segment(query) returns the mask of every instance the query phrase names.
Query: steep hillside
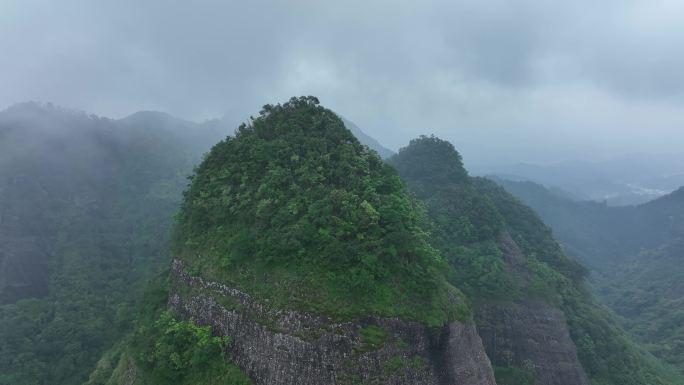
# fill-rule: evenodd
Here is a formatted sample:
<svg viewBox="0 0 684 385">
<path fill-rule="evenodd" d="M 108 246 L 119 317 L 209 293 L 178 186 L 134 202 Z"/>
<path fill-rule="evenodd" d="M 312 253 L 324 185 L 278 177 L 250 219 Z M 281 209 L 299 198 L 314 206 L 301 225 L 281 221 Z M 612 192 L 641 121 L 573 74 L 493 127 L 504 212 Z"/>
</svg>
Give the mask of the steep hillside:
<svg viewBox="0 0 684 385">
<path fill-rule="evenodd" d="M 236 135 L 216 144 L 196 171 L 177 217 L 172 250 L 175 259 L 171 268 L 169 312 L 156 307 L 157 321 L 143 322 L 120 355 L 128 364 L 124 372 L 135 373 L 134 384 L 160 384 L 172 377 L 176 383 L 184 383 L 211 360 L 191 361 L 180 369 L 166 365 L 172 356 L 199 349 L 199 345 L 160 351 L 154 342 L 159 324 L 190 321 L 191 327 L 208 327 L 221 339 L 227 367 L 238 366 L 255 384 L 341 384 L 364 383 L 409 384 L 494 384 L 493 373 L 462 294 L 444 279 L 445 261 L 428 243 L 424 216 L 418 204 L 406 192 L 396 172 L 365 146 L 361 145 L 335 114 L 319 105 L 314 97 L 294 98 L 281 105 L 266 105 L 257 118 L 237 129 Z"/>
<path fill-rule="evenodd" d="M 309 311 L 316 311 L 345 318 L 368 314 L 415 318 L 419 316 L 427 323 L 442 324 L 454 316 L 448 314 L 446 287 L 439 280 L 438 254 L 428 246 L 416 205 L 403 192 L 400 178 L 375 155 L 366 151 L 333 113 L 317 106 L 314 99 L 295 99 L 283 105 L 263 109 L 261 118 L 239 128 L 235 135 L 216 145 L 197 169 L 179 214 L 174 243 L 174 255 L 194 271 L 201 271 L 204 277 L 231 285 L 281 305 Z"/>
<path fill-rule="evenodd" d="M 357 125 L 350 121 L 344 118 L 341 118 L 346 128 L 350 130 L 355 137 L 363 144 L 367 146 L 371 149 L 377 152 L 380 157 L 384 159 L 388 158 L 393 155 L 395 155 L 393 151 L 385 147 L 379 142 L 362 131 Z"/>
<path fill-rule="evenodd" d="M 196 124 L 155 112 L 141 112 L 117 121 L 35 104 L 18 105 L 0 114 L 0 384 L 40 384 L 137 385 L 233 383 L 280 384 L 417 383 L 494 384 L 493 361 L 499 385 L 522 384 L 674 384 L 681 382 L 631 344 L 583 289 L 584 269 L 564 256 L 548 230 L 530 210 L 489 181 L 469 177 L 452 145 L 434 138 L 418 139 L 391 160 L 424 206 L 408 193 L 398 174 L 358 141 L 335 114 L 319 106 L 315 98 L 307 97 L 264 108 L 259 116 L 213 147 L 196 170 L 185 196 L 186 178 L 206 150 L 228 132 L 222 120 Z M 681 201 L 675 194 L 651 205 L 640 220 L 658 225 L 647 239 L 668 240 L 681 229 L 680 217 L 663 217 Z M 660 344 L 661 332 L 679 321 L 657 316 L 647 291 L 634 287 L 655 326 L 632 331 L 658 342 L 661 355 L 678 353 L 680 344 Z M 638 282 L 667 272 L 628 264 L 616 278 Z M 672 261 L 682 248 L 673 240 L 666 246 L 648 253 L 648 258 Z M 671 279 L 667 291 L 657 291 L 662 306 L 678 306 L 679 286 Z M 172 215 L 183 201 L 172 238 Z M 148 284 L 155 272 L 172 267 Z"/>
<path fill-rule="evenodd" d="M 193 167 L 213 144 L 232 132 L 221 119 L 198 124 L 178 119 L 164 113 L 144 111 L 119 120 L 106 119 L 49 105 L 27 103 L 14 106 L 0 113 L 0 384 L 81 384 L 103 351 L 131 329 L 136 294 L 153 273 L 170 262 L 168 247 L 170 227 Z"/>
<path fill-rule="evenodd" d="M 453 268 L 449 281 L 461 288 L 473 300 L 477 324 L 488 354 L 495 366 L 498 384 L 588 384 L 587 376 L 594 384 L 677 384 L 682 380 L 633 345 L 614 324 L 610 316 L 596 304 L 584 287 L 585 269 L 565 256 L 549 230 L 532 211 L 492 182 L 481 178 L 470 178 L 463 168 L 460 156 L 449 143 L 433 137 L 422 137 L 413 141 L 390 160 L 417 196 L 426 202 L 429 215 L 433 221 L 432 244 L 440 250 Z"/>
<path fill-rule="evenodd" d="M 615 312 L 623 317 L 626 328 L 632 333 L 655 355 L 675 365 L 684 373 L 684 239 L 681 238 L 658 248 L 643 251 L 627 262 L 617 268 L 614 274 L 603 277 L 599 293 L 604 300 Z"/>
<path fill-rule="evenodd" d="M 201 154 L 202 141 L 218 139 L 221 135 L 198 126 L 156 113 L 148 113 L 116 121 L 64 110 L 49 105 L 23 104 L 0 113 L 0 277 L 0 332 L 0 384 L 77 384 L 85 380 L 96 360 L 127 328 L 132 316 L 130 306 L 141 283 L 168 262 L 168 233 L 188 175 Z"/>
<path fill-rule="evenodd" d="M 674 364 L 684 373 L 684 344 L 681 313 L 675 310 L 680 307 L 684 289 L 681 284 L 684 280 L 684 271 L 680 268 L 684 255 L 682 244 L 684 237 L 684 189 L 680 189 L 666 196 L 642 205 L 616 208 L 589 202 L 578 202 L 559 197 L 542 186 L 527 182 L 513 182 L 501 180 L 501 184 L 509 191 L 533 207 L 553 229 L 568 253 L 584 261 L 597 272 L 594 277 L 598 294 L 616 313 L 623 317 L 623 325 L 654 354 Z"/>
<path fill-rule="evenodd" d="M 572 196 L 582 200 L 604 201 L 611 206 L 633 205 L 642 204 L 665 195 L 684 185 L 684 154 L 679 153 L 671 154 L 631 154 L 599 161 L 568 161 L 552 164 L 515 164 L 496 167 L 490 167 L 479 170 L 485 175 L 495 175 L 500 178 L 516 181 L 530 181 L 541 183 L 550 188 L 567 192 Z"/>
<path fill-rule="evenodd" d="M 587 265 L 601 272 L 610 271 L 616 263 L 622 263 L 642 250 L 657 247 L 684 235 L 684 188 L 648 203 L 637 206 L 611 207 L 601 203 L 572 200 L 557 194 L 543 186 L 530 182 L 515 182 L 504 180 L 497 180 L 504 188 L 535 209 L 552 228 L 569 253 Z"/>
</svg>

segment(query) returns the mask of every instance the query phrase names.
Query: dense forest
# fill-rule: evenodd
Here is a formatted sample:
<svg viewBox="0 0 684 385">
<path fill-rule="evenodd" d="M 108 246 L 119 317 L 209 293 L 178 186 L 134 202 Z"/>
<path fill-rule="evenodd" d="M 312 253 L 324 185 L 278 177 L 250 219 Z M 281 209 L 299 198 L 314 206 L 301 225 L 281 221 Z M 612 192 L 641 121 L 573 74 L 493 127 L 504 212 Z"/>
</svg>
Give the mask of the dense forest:
<svg viewBox="0 0 684 385">
<path fill-rule="evenodd" d="M 140 299 L 149 281 L 158 271 L 168 269 L 171 226 L 193 168 L 212 145 L 234 130 L 220 120 L 196 124 L 155 112 L 140 112 L 120 120 L 112 120 L 48 105 L 27 103 L 14 106 L 0 113 L 0 284 L 0 384 L 79 384 L 87 379 L 100 357 L 133 328 L 135 314 L 154 305 L 141 305 L 150 301 Z M 99 365 L 115 365 L 106 355 Z"/>
<path fill-rule="evenodd" d="M 217 144 L 197 169 L 178 216 L 172 254 L 203 275 L 268 299 L 277 306 L 300 308 L 342 318 L 371 314 L 415 318 L 427 323 L 442 324 L 455 315 L 448 313 L 448 287 L 440 278 L 440 257 L 428 244 L 424 217 L 417 202 L 408 196 L 398 175 L 377 154 L 361 144 L 334 113 L 321 107 L 316 98 L 300 98 L 277 106 L 266 105 L 257 119 L 239 127 L 235 135 Z"/>
<path fill-rule="evenodd" d="M 551 210 L 572 210 L 556 214 L 574 230 L 578 222 L 605 232 L 560 232 L 561 246 L 535 212 L 491 180 L 469 176 L 459 153 L 449 142 L 433 137 L 419 137 L 385 162 L 378 153 L 392 154 L 311 97 L 303 97 L 268 106 L 233 132 L 222 120 L 195 124 L 150 111 L 119 120 L 111 120 L 37 104 L 18 105 L 0 114 L 0 384 L 160 385 L 165 384 L 250 384 L 264 375 L 239 356 L 244 341 L 224 332 L 224 317 L 250 321 L 269 338 L 289 338 L 307 346 L 335 339 L 320 352 L 343 349 L 344 359 L 340 383 L 404 383 L 445 371 L 443 359 L 434 352 L 454 342 L 452 331 L 475 323 L 480 334 L 467 340 L 473 351 L 461 356 L 475 358 L 482 344 L 487 355 L 472 367 L 494 373 L 498 385 L 566 384 L 623 385 L 677 385 L 683 378 L 630 340 L 620 323 L 651 352 L 673 364 L 681 364 L 681 312 L 663 312 L 666 307 L 681 306 L 681 286 L 668 267 L 681 253 L 682 216 L 681 192 L 633 209 L 614 209 L 598 204 L 573 204 L 547 193 L 548 205 L 534 207 L 556 229 Z M 586 281 L 590 271 L 577 261 L 605 275 L 599 293 L 622 318 L 614 317 L 594 299 Z M 292 334 L 282 320 L 316 327 Z M 193 304 L 210 313 L 207 318 L 188 316 Z M 353 370 L 374 361 L 371 378 Z M 604 230 L 605 224 L 620 224 L 625 230 L 619 235 Z M 279 358 L 295 353 L 278 341 Z M 619 273 L 607 274 L 615 261 L 621 262 Z M 484 374 L 478 384 L 492 384 Z"/>
<path fill-rule="evenodd" d="M 451 144 L 434 137 L 422 137 L 413 141 L 390 160 L 415 194 L 425 202 L 434 226 L 432 233 L 433 244 L 441 251 L 452 267 L 451 283 L 463 289 L 475 303 L 476 312 L 480 304 L 494 303 L 500 307 L 531 299 L 546 302 L 560 309 L 564 313 L 581 362 L 593 384 L 627 384 L 678 383 L 679 378 L 633 344 L 622 330 L 614 326 L 615 320 L 592 297 L 585 285 L 587 270 L 564 254 L 558 243 L 553 239 L 550 230 L 533 211 L 490 180 L 469 177 L 463 166 L 461 157 Z M 498 384 L 534 383 L 534 373 L 525 375 L 524 359 L 519 358 L 512 366 L 499 368 Z M 504 258 L 502 238 L 511 237 L 522 251 L 522 260 L 514 261 Z M 493 360 L 494 364 L 505 364 L 504 360 Z"/>
<path fill-rule="evenodd" d="M 0 385 L 684 385 L 684 71 L 684 1 L 398 1 L 326 1 L 0 0 L 0 287 Z"/>
<path fill-rule="evenodd" d="M 290 310 L 321 316 L 332 322 L 359 322 L 369 317 L 392 317 L 440 328 L 452 320 L 471 317 L 463 295 L 446 281 L 445 264 L 441 256 L 428 242 L 427 221 L 421 205 L 408 194 L 398 174 L 373 151 L 359 142 L 333 112 L 320 106 L 314 97 L 292 98 L 284 104 L 264 106 L 258 117 L 239 127 L 234 135 L 216 144 L 195 170 L 176 219 L 170 253 L 197 279 L 238 289 L 254 301 L 278 314 Z M 210 384 L 212 377 L 201 377 L 204 371 L 212 371 L 217 360 L 222 363 L 221 343 L 231 344 L 228 335 L 215 341 L 203 334 L 209 330 L 184 321 L 179 313 L 165 310 L 165 297 L 162 293 L 156 301 L 150 295 L 143 305 L 134 331 L 104 357 L 88 384 L 103 384 L 131 371 L 136 373 L 135 384 Z M 356 352 L 372 352 L 387 342 L 386 329 L 371 324 L 361 330 L 362 342 Z M 245 311 L 244 305 L 224 296 L 220 300 L 222 306 L 237 312 Z M 240 371 L 229 371 L 224 379 L 228 384 L 248 381 Z M 175 282 L 172 290 L 193 298 L 192 288 Z M 258 319 L 257 323 L 269 322 L 268 329 L 277 329 L 278 321 Z M 162 279 L 157 292 L 163 293 L 170 288 Z M 213 301 L 214 297 L 199 293 L 201 301 Z M 291 362 L 292 367 L 306 364 Z M 170 329 L 175 337 L 167 338 Z"/>
<path fill-rule="evenodd" d="M 609 207 L 602 203 L 572 200 L 555 193 L 543 186 L 530 182 L 516 182 L 497 180 L 506 189 L 534 208 L 553 229 L 555 236 L 561 241 L 566 252 L 593 269 L 592 280 L 595 291 L 621 318 L 623 326 L 655 355 L 675 365 L 684 373 L 684 324 L 681 312 L 684 276 L 681 266 L 684 235 L 684 188 L 658 199 L 638 206 Z"/>
<path fill-rule="evenodd" d="M 189 174 L 203 151 L 223 135 L 212 123 L 201 126 L 179 121 L 158 113 L 140 113 L 118 121 L 99 118 L 50 106 L 23 104 L 0 113 L 0 237 L 0 299 L 0 384 L 78 384 L 84 381 L 100 356 L 129 329 L 135 312 L 133 307 L 147 280 L 161 268 L 168 266 L 169 229 Z"/>
</svg>

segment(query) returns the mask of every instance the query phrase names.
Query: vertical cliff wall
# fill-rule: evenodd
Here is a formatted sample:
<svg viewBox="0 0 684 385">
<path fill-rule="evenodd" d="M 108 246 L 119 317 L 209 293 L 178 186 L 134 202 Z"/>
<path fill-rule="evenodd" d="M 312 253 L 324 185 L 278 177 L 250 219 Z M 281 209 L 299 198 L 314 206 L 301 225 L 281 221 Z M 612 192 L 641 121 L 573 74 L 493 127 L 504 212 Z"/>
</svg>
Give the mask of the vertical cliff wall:
<svg viewBox="0 0 684 385">
<path fill-rule="evenodd" d="M 476 315 L 477 325 L 489 358 L 495 366 L 524 368 L 532 371 L 537 385 L 590 385 L 587 377 L 578 359 L 575 345 L 570 337 L 563 313 L 549 305 L 539 302 L 522 302 L 507 306 L 484 305 L 478 308 Z"/>
<path fill-rule="evenodd" d="M 388 318 L 368 317 L 357 322 L 334 323 L 325 318 L 298 312 L 270 309 L 267 304 L 257 303 L 247 294 L 218 283 L 210 282 L 188 275 L 180 261 L 174 261 L 172 269 L 173 288 L 169 300 L 169 305 L 185 317 L 203 325 L 211 325 L 215 333 L 232 337 L 233 342 L 229 348 L 230 358 L 247 373 L 256 384 L 302 385 L 315 384 L 382 384 L 399 385 L 412 384 L 495 385 L 493 371 L 473 322 L 452 322 L 442 327 L 430 328 L 417 323 Z"/>
<path fill-rule="evenodd" d="M 520 368 L 530 373 L 536 385 L 590 385 L 589 380 L 578 358 L 576 346 L 571 338 L 563 312 L 550 304 L 541 301 L 527 300 L 518 300 L 513 303 L 503 304 L 479 304 L 476 309 L 476 322 L 487 353 L 494 366 Z M 529 277 L 530 272 L 526 271 L 523 255 L 518 245 L 506 232 L 498 243 L 508 269 L 521 277 Z"/>
</svg>

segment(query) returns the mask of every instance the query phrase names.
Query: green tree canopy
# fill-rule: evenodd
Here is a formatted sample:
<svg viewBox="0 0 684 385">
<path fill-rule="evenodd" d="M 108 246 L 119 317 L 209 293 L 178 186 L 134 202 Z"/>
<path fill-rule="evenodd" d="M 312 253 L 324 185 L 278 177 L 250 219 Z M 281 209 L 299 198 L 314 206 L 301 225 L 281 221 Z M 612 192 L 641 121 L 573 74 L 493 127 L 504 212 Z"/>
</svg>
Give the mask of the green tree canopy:
<svg viewBox="0 0 684 385">
<path fill-rule="evenodd" d="M 235 135 L 217 144 L 197 169 L 179 214 L 173 250 L 175 254 L 202 275 L 234 285 L 278 305 L 316 311 L 335 316 L 355 316 L 373 314 L 414 318 L 431 323 L 442 323 L 454 315 L 449 303 L 448 288 L 441 274 L 442 258 L 428 243 L 424 215 L 421 208 L 406 192 L 403 183 L 395 171 L 355 138 L 334 113 L 321 107 L 315 97 L 299 97 L 282 104 L 264 106 L 258 117 L 240 126 Z"/>
</svg>

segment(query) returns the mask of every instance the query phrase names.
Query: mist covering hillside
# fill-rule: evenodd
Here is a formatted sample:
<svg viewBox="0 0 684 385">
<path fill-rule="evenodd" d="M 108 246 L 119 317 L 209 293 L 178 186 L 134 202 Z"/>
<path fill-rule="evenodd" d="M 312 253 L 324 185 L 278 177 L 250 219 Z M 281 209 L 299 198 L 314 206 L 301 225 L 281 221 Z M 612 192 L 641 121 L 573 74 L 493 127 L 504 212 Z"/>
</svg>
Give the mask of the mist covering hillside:
<svg viewBox="0 0 684 385">
<path fill-rule="evenodd" d="M 642 204 L 670 193 L 684 185 L 684 154 L 680 153 L 650 155 L 644 154 L 630 154 L 599 161 L 568 161 L 550 164 L 537 164 L 531 163 L 491 166 L 477 166 L 478 174 L 491 175 L 512 181 L 532 181 L 559 190 L 575 200 L 605 202 L 611 206 L 620 206 Z"/>
<path fill-rule="evenodd" d="M 14 106 L 0 113 L 0 254 L 0 293 L 2 333 L 0 353 L 0 383 L 29 384 L 42 382 L 71 384 L 83 382 L 101 354 L 130 327 L 138 294 L 150 277 L 169 263 L 168 246 L 170 227 L 192 170 L 211 147 L 234 130 L 218 119 L 197 124 L 157 112 L 138 112 L 117 121 L 49 105 L 27 103 Z"/>
<path fill-rule="evenodd" d="M 0 113 L 1 154 L 0 205 L 0 291 L 1 295 L 0 384 L 124 384 L 124 374 L 137 367 L 138 381 L 204 383 L 206 376 L 224 376 L 224 381 L 250 381 L 261 377 L 253 373 L 246 378 L 239 356 L 224 365 L 215 350 L 240 348 L 217 341 L 211 345 L 197 345 L 203 329 L 164 312 L 169 293 L 180 291 L 167 283 L 173 220 L 195 168 L 218 141 L 241 133 L 219 119 L 197 124 L 157 112 L 139 112 L 117 121 L 44 104 L 19 104 Z M 428 323 L 467 322 L 476 325 L 491 366 L 492 380 L 499 384 L 534 384 L 553 378 L 565 378 L 560 384 L 647 382 L 676 385 L 678 376 L 630 341 L 613 316 L 601 309 L 584 287 L 584 267 L 565 257 L 534 213 L 484 179 L 469 177 L 453 147 L 437 138 L 421 138 L 390 159 L 412 192 L 426 205 L 432 251 L 424 251 L 447 263 L 439 274 L 432 267 L 421 273 L 452 286 L 459 304 L 452 315 L 442 320 L 437 301 L 413 317 L 395 301 L 380 302 L 393 286 L 378 286 L 362 308 L 343 308 L 344 297 L 334 297 L 335 308 L 308 295 L 297 300 L 297 310 L 353 318 L 364 313 L 386 312 Z M 677 290 L 659 291 L 659 306 L 654 304 L 636 277 L 667 277 L 675 285 L 674 273 L 651 260 L 672 261 L 678 244 L 672 234 L 681 230 L 678 217 L 670 215 L 681 210 L 677 193 L 637 208 L 612 208 L 600 203 L 581 203 L 537 189 L 534 197 L 544 196 L 548 206 L 533 206 L 554 227 L 552 212 L 567 207 L 574 216 L 561 212 L 557 217 L 573 219 L 566 228 L 579 229 L 620 223 L 623 233 L 589 232 L 572 250 L 564 233 L 557 233 L 567 253 L 596 271 L 618 262 L 622 267 L 597 294 L 627 321 L 621 324 L 651 352 L 673 364 L 679 364 L 674 329 L 677 313 L 656 319 L 657 312 L 678 302 Z M 249 283 L 245 261 L 241 275 L 226 280 L 221 259 L 208 264 L 205 256 L 228 239 L 210 238 L 217 245 L 198 253 L 201 263 L 189 271 L 237 283 L 254 295 L 265 296 L 275 306 L 289 307 L 289 296 Z M 266 248 L 249 254 L 275 262 L 278 249 L 297 254 L 285 232 L 295 227 L 262 225 L 261 230 L 227 249 L 232 254 L 270 233 Z M 348 277 L 344 266 L 312 265 L 329 272 L 320 274 L 366 286 L 354 296 L 365 296 L 386 268 L 371 267 L 374 259 L 360 260 L 371 271 Z M 297 278 L 291 261 L 286 270 L 273 270 L 275 265 L 257 263 L 250 274 L 276 274 L 293 288 L 319 287 L 318 293 L 340 290 L 334 280 L 323 290 L 318 278 Z M 207 355 L 199 364 L 161 370 L 169 353 Z M 367 195 L 357 215 L 396 215 L 380 206 L 382 201 Z M 293 138 L 275 143 L 291 143 L 301 149 L 299 159 L 307 159 L 322 148 Z M 343 121 L 361 141 L 385 156 L 392 154 L 350 123 Z M 409 238 L 406 234 L 391 241 L 386 258 L 395 258 Z M 565 347 L 557 357 L 542 353 L 550 337 Z M 366 354 L 390 348 L 382 336 L 374 345 L 354 348 Z M 159 370 L 139 366 L 139 354 L 149 355 Z M 343 233 L 318 229 L 310 237 L 341 237 Z M 288 130 L 311 129 L 308 124 L 291 123 L 278 135 L 288 135 Z M 303 251 L 312 244 L 307 231 L 297 235 Z M 398 231 L 382 218 L 380 227 L 367 233 Z M 204 207 L 205 193 L 190 193 L 196 207 Z M 257 220 L 270 201 L 265 195 L 256 207 Z M 649 303 L 648 317 L 634 310 L 638 302 Z M 294 203 L 310 194 L 317 182 L 296 195 Z M 338 220 L 320 213 L 310 217 L 335 224 Z M 199 241 L 184 241 L 193 256 Z M 146 351 L 159 342 L 169 351 Z M 253 165 L 238 157 L 226 164 Z M 504 341 L 494 335 L 502 328 L 509 333 Z M 368 246 L 372 251 L 376 242 L 357 234 Z M 417 295 L 424 283 L 407 290 Z M 531 351 L 527 344 L 535 339 L 539 345 Z M 190 298 L 203 298 L 201 293 L 189 291 Z M 647 246 L 653 251 L 628 254 Z M 282 213 L 292 213 L 295 207 L 288 204 Z M 389 331 L 370 328 L 380 337 Z M 271 183 L 272 194 L 284 194 Z M 423 300 L 409 298 L 418 306 L 424 306 Z M 273 110 L 261 110 L 267 120 Z M 340 186 L 348 186 L 349 178 L 342 178 Z M 331 238 L 319 247 L 332 247 Z M 411 360 L 429 359 L 419 354 Z M 266 160 L 276 153 L 265 152 Z M 284 365 L 300 364 L 285 360 Z"/>
<path fill-rule="evenodd" d="M 529 182 L 516 182 L 498 180 L 506 189 L 536 210 L 551 227 L 567 253 L 592 268 L 595 291 L 623 320 L 623 325 L 656 355 L 684 369 L 684 332 L 681 313 L 684 273 L 681 268 L 684 255 L 682 244 L 684 237 L 684 187 L 648 203 L 636 206 L 610 207 L 599 203 L 574 201 L 554 193 L 543 186 Z"/>
<path fill-rule="evenodd" d="M 537 0 L 308 1 L 0 0 L 0 385 L 684 385 L 684 146 L 684 2 L 651 0 L 550 2 Z"/>
</svg>

